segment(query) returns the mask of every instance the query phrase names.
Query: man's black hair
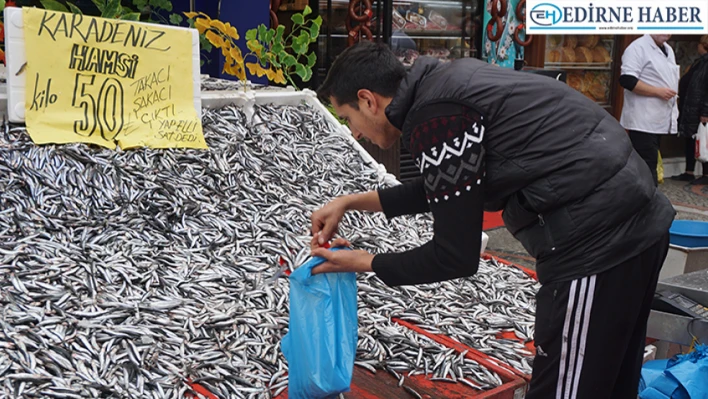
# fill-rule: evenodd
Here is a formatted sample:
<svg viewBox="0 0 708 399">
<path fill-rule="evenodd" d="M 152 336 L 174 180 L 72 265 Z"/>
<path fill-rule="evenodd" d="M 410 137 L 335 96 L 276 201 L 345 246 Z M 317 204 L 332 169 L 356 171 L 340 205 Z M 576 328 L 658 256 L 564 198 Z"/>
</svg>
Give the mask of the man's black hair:
<svg viewBox="0 0 708 399">
<path fill-rule="evenodd" d="M 335 98 L 338 104 L 348 104 L 358 110 L 358 90 L 367 89 L 377 94 L 387 97 L 391 97 L 395 95 L 401 81 L 405 77 L 406 73 L 404 66 L 386 44 L 363 41 L 346 49 L 337 57 L 332 65 L 324 82 L 317 91 L 320 101 L 326 104 L 330 104 L 330 97 Z"/>
</svg>

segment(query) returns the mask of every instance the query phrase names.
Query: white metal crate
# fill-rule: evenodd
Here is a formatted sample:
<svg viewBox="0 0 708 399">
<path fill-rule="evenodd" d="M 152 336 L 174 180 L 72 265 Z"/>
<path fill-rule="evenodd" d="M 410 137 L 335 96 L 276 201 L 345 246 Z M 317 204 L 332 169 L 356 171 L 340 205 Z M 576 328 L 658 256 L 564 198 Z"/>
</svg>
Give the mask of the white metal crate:
<svg viewBox="0 0 708 399">
<path fill-rule="evenodd" d="M 375 168 L 380 178 L 388 184 L 396 185 L 401 183 L 393 175 L 388 173 L 383 165 L 377 162 L 353 137 L 350 130 L 336 119 L 318 99 L 314 91 L 307 89 L 300 91 L 225 91 L 203 92 L 202 97 L 202 105 L 206 108 L 219 108 L 231 104 L 241 107 L 249 120 L 254 114 L 253 105 L 258 104 L 291 105 L 295 106 L 304 103 L 308 104 L 321 113 L 336 128 L 335 133 L 344 137 L 360 155 L 365 163 Z"/>
</svg>

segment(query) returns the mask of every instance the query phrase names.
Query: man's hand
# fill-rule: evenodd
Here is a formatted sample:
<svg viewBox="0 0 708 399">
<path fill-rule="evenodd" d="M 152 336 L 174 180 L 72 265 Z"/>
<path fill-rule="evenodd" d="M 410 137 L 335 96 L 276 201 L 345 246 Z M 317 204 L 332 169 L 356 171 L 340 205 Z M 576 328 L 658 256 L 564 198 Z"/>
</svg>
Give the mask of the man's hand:
<svg viewBox="0 0 708 399">
<path fill-rule="evenodd" d="M 311 248 L 314 249 L 322 246 L 331 240 L 338 230 L 338 226 L 344 214 L 348 210 L 354 210 L 372 212 L 383 212 L 378 192 L 373 190 L 365 193 L 351 194 L 336 198 L 320 209 L 314 212 L 311 217 L 312 225 L 312 235 Z"/>
<path fill-rule="evenodd" d="M 670 100 L 677 95 L 676 91 L 673 90 L 669 88 L 656 88 L 655 95 L 657 97 L 662 99 L 666 101 Z"/>
<path fill-rule="evenodd" d="M 372 266 L 374 255 L 362 250 L 343 250 L 334 252 L 323 248 L 315 248 L 312 252 L 312 256 L 318 256 L 327 259 L 327 261 L 311 270 L 313 275 L 322 273 L 343 272 L 369 272 L 373 271 Z M 352 246 L 346 239 L 338 238 L 332 244 L 333 247 Z"/>
<path fill-rule="evenodd" d="M 347 209 L 346 199 L 342 198 L 336 198 L 320 209 L 316 211 L 311 215 L 312 229 L 312 235 L 311 248 L 314 249 L 319 247 L 330 241 L 338 229 L 338 225 Z"/>
<path fill-rule="evenodd" d="M 708 116 L 701 116 L 700 118 L 700 122 L 705 124 L 708 123 Z"/>
</svg>

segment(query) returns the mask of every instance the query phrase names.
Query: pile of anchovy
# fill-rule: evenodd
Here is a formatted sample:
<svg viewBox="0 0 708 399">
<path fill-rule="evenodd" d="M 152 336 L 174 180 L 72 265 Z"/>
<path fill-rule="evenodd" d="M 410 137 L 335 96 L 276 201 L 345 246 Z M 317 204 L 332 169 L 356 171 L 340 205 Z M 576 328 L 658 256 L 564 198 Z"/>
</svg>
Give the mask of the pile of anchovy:
<svg viewBox="0 0 708 399">
<path fill-rule="evenodd" d="M 413 323 L 431 333 L 445 335 L 476 349 L 525 373 L 530 375 L 533 355 L 524 344 L 533 340 L 535 307 L 535 294 L 539 288 L 538 284 L 519 269 L 500 264 L 494 260 L 481 260 L 477 274 L 471 278 L 458 279 L 434 284 L 389 288 L 377 278 L 370 278 L 365 286 L 359 280 L 359 301 L 369 305 L 380 314 L 390 318 L 395 318 Z M 517 339 L 500 338 L 498 333 L 512 332 Z"/>
<path fill-rule="evenodd" d="M 202 77 L 201 82 L 201 91 L 228 91 L 243 90 L 243 82 L 238 81 L 216 78 L 211 77 L 207 75 Z M 249 82 L 245 84 L 249 90 L 262 90 L 266 91 L 279 90 L 283 90 L 277 86 L 268 86 Z"/>
<path fill-rule="evenodd" d="M 373 165 L 366 165 L 347 139 L 335 133 L 322 115 L 304 106 L 257 106 L 251 121 L 236 106 L 204 111 L 203 124 L 209 150 L 182 149 L 113 151 L 82 144 L 35 146 L 23 128 L 6 129 L 0 140 L 0 392 L 0 397 L 47 398 L 126 397 L 183 397 L 196 382 L 221 398 L 265 398 L 279 395 L 287 386 L 287 364 L 280 350 L 280 341 L 287 331 L 289 286 L 280 265 L 294 269 L 309 257 L 309 214 L 335 196 L 373 189 L 386 184 Z M 405 376 L 423 373 L 437 379 L 457 381 L 480 390 L 501 385 L 499 376 L 478 364 L 390 321 L 392 316 L 413 322 L 432 332 L 444 333 L 501 360 L 527 366 L 529 358 L 519 342 L 495 338 L 498 332 L 511 329 L 521 340 L 532 339 L 535 283 L 514 269 L 481 261 L 479 274 L 472 278 L 417 287 L 389 288 L 373 275 L 359 276 L 360 336 L 356 363 L 373 371 L 383 369 L 401 379 L 399 385 L 415 395 L 404 381 Z M 339 231 L 356 246 L 376 253 L 414 248 L 431 238 L 432 220 L 424 214 L 387 221 L 382 214 L 347 212 Z"/>
<path fill-rule="evenodd" d="M 361 306 L 358 313 L 359 327 L 359 338 L 356 365 L 367 369 L 373 373 L 378 369 L 384 369 L 393 375 L 399 382 L 399 386 L 404 386 L 406 376 L 424 375 L 434 381 L 459 382 L 478 390 L 490 389 L 503 383 L 496 374 L 481 366 L 474 360 L 465 357 L 466 352 L 458 353 L 435 342 L 430 339 L 396 323 L 366 306 Z M 410 394 L 417 395 L 412 388 L 406 387 Z"/>
</svg>

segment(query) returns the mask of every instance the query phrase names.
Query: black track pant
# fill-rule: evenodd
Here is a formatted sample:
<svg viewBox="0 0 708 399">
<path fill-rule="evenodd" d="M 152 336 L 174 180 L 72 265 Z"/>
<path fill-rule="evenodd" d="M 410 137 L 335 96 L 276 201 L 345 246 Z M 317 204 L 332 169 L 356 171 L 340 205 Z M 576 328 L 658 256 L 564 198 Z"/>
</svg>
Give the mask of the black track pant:
<svg viewBox="0 0 708 399">
<path fill-rule="evenodd" d="M 668 231 L 666 236 L 639 255 L 605 272 L 571 281 L 543 285 L 537 295 L 537 305 L 535 342 L 537 349 L 530 386 L 526 399 L 636 399 L 645 343 L 647 321 L 660 270 L 668 251 L 669 240 Z"/>
</svg>

